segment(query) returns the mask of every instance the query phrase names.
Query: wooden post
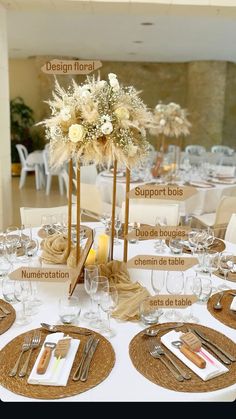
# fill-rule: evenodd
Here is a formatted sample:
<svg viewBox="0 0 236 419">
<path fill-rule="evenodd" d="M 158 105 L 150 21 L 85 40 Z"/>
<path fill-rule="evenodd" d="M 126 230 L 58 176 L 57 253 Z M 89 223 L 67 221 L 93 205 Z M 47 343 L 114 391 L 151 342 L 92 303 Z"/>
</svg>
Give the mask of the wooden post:
<svg viewBox="0 0 236 419">
<path fill-rule="evenodd" d="M 124 248 L 123 261 L 126 262 L 127 262 L 128 252 L 128 240 L 126 237 L 128 233 L 129 214 L 129 198 L 128 194 L 130 190 L 130 169 L 128 168 L 126 168 L 126 186 L 125 205 L 125 211 L 124 230 Z"/>
<path fill-rule="evenodd" d="M 69 177 L 68 196 L 68 256 L 69 256 L 71 249 L 71 238 L 72 220 L 72 186 L 73 170 L 73 166 L 72 159 L 70 159 L 69 164 Z"/>
<path fill-rule="evenodd" d="M 111 224 L 111 229 L 110 248 L 110 260 L 113 260 L 114 240 L 115 232 L 115 219 L 116 213 L 115 215 L 116 203 L 116 192 L 117 174 L 117 160 L 114 160 L 113 177 L 113 186 L 112 205 Z"/>
<path fill-rule="evenodd" d="M 76 225 L 76 264 L 78 264 L 80 257 L 80 165 L 81 164 L 77 163 L 77 182 L 76 201 L 76 206 L 77 204 L 76 213 L 77 220 Z"/>
</svg>

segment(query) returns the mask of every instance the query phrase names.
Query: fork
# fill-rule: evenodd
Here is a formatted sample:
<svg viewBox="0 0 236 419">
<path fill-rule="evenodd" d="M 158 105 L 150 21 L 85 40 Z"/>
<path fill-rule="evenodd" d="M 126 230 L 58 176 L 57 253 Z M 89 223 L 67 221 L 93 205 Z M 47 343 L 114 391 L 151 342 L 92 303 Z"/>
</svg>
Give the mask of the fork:
<svg viewBox="0 0 236 419">
<path fill-rule="evenodd" d="M 11 377 L 14 377 L 17 373 L 18 368 L 22 357 L 23 353 L 29 350 L 30 348 L 30 344 L 31 340 L 30 335 L 27 334 L 25 337 L 22 345 L 20 354 L 14 366 L 8 375 Z"/>
<path fill-rule="evenodd" d="M 182 382 L 184 381 L 184 378 L 174 369 L 172 365 L 167 362 L 164 357 L 161 356 L 155 348 L 155 344 L 154 347 L 152 343 L 152 347 L 149 343 L 148 346 L 148 348 L 149 352 L 152 357 L 161 361 L 172 374 L 175 378 L 177 381 Z"/>
<path fill-rule="evenodd" d="M 177 364 L 176 363 L 170 355 L 165 351 L 163 349 L 160 345 L 155 345 L 154 349 L 160 354 L 158 355 L 164 355 L 171 363 L 180 374 L 185 380 L 190 380 L 191 378 L 191 374 L 187 372 L 181 367 Z"/>
<path fill-rule="evenodd" d="M 33 349 L 35 349 L 39 347 L 41 340 L 41 332 L 37 331 L 34 335 L 31 342 L 30 346 L 30 350 L 26 360 L 19 373 L 19 377 L 23 378 L 27 373 L 29 363 Z"/>
</svg>

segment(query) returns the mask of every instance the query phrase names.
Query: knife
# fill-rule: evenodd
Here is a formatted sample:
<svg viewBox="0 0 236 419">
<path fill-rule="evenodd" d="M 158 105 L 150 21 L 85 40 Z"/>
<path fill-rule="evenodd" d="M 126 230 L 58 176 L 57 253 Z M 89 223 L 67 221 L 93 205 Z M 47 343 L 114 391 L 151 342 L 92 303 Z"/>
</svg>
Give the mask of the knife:
<svg viewBox="0 0 236 419">
<path fill-rule="evenodd" d="M 83 382 L 87 380 L 88 376 L 88 375 L 90 364 L 99 342 L 99 339 L 96 339 L 93 343 L 91 348 L 90 350 L 87 358 L 81 375 L 80 380 L 81 381 Z"/>
<path fill-rule="evenodd" d="M 216 344 L 210 341 L 206 336 L 195 329 L 193 329 L 194 333 L 196 333 L 199 337 L 201 339 L 202 343 L 209 347 L 221 360 L 223 362 L 228 365 L 230 364 L 230 361 L 235 363 L 236 359 L 233 355 L 230 354 L 226 351 Z"/>
<path fill-rule="evenodd" d="M 83 351 L 82 356 L 76 371 L 75 372 L 72 379 L 74 381 L 78 381 L 80 378 L 84 364 L 86 358 L 93 343 L 95 338 L 94 337 L 90 337 L 86 342 Z"/>
</svg>

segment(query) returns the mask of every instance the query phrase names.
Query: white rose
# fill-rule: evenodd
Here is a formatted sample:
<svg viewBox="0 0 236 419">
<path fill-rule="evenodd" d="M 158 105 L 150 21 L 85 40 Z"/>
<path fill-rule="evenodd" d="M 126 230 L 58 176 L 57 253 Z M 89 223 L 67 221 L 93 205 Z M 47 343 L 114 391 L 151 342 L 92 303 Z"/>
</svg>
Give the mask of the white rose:
<svg viewBox="0 0 236 419">
<path fill-rule="evenodd" d="M 108 83 L 104 80 L 99 81 L 97 83 L 97 87 L 102 89 L 104 87 L 106 87 L 104 86 Z"/>
<path fill-rule="evenodd" d="M 116 112 L 114 112 L 117 118 L 121 120 L 123 119 L 124 120 L 128 120 L 130 115 L 128 109 L 124 107 L 119 107 L 114 111 Z"/>
<path fill-rule="evenodd" d="M 71 117 L 70 108 L 68 107 L 63 107 L 65 108 L 61 109 L 60 114 L 60 116 L 63 121 L 67 121 L 71 119 Z"/>
<path fill-rule="evenodd" d="M 113 126 L 111 122 L 106 122 L 101 126 L 101 130 L 104 135 L 106 135 L 110 134 L 113 130 Z"/>
<path fill-rule="evenodd" d="M 165 119 L 161 119 L 159 123 L 161 126 L 165 126 L 166 124 L 166 120 Z"/>
<path fill-rule="evenodd" d="M 76 124 L 72 124 L 69 129 L 69 138 L 73 143 L 77 143 L 78 142 L 83 141 L 85 135 L 85 131 L 82 125 Z"/>
<path fill-rule="evenodd" d="M 87 84 L 84 85 L 79 87 L 79 92 L 82 98 L 86 98 L 90 96 L 91 94 L 91 92 L 89 90 L 89 85 Z"/>
<path fill-rule="evenodd" d="M 176 122 L 178 122 L 181 126 L 183 124 L 183 120 L 181 118 L 177 117 L 175 117 Z"/>
<path fill-rule="evenodd" d="M 109 81 L 110 85 L 113 89 L 114 90 L 119 90 L 119 82 L 118 82 L 116 74 L 112 73 L 109 73 L 108 76 Z"/>
</svg>

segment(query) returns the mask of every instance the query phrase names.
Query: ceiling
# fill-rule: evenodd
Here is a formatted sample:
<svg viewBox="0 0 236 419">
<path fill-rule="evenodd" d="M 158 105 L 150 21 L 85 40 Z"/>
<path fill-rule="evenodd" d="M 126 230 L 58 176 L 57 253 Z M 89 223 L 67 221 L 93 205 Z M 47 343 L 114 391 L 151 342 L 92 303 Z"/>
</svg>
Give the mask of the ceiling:
<svg viewBox="0 0 236 419">
<path fill-rule="evenodd" d="M 236 0 L 216 0 L 212 1 L 196 0 L 178 0 L 180 1 L 155 0 L 147 2 L 138 0 L 133 1 L 123 0 L 111 1 L 43 0 L 39 1 L 35 0 L 5 0 L 0 2 L 7 8 L 8 37 L 9 55 L 13 58 L 22 58 L 38 55 L 70 56 L 82 59 L 95 59 L 117 61 L 137 61 L 172 62 L 198 60 L 219 60 L 236 61 Z M 186 5 L 192 1 L 194 6 Z M 143 25 L 143 23 L 151 23 L 151 25 Z M 222 3 L 228 7 L 222 7 Z"/>
</svg>

